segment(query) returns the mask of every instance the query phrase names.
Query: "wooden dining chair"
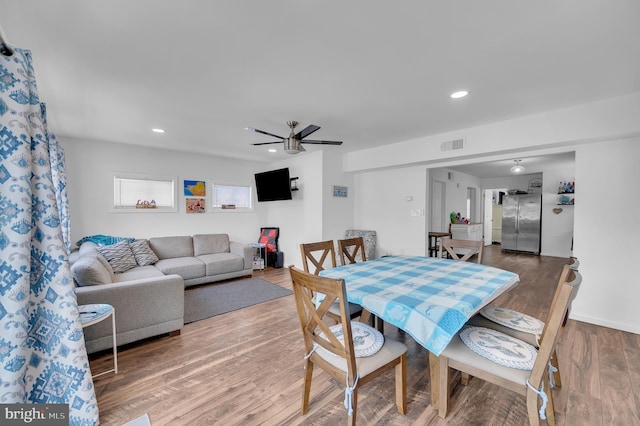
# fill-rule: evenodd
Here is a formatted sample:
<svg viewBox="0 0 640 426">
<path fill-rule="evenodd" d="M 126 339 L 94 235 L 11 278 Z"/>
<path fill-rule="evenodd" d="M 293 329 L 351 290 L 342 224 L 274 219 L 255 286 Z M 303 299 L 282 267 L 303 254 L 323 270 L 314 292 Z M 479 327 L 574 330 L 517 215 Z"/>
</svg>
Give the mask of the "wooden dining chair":
<svg viewBox="0 0 640 426">
<path fill-rule="evenodd" d="M 333 268 L 337 267 L 336 262 L 334 243 L 332 239 L 326 241 L 300 244 L 304 272 L 317 275 L 323 270 L 328 267 Z M 348 303 L 348 311 L 352 319 L 362 315 L 363 311 L 361 306 L 353 303 Z M 338 322 L 340 314 L 337 304 L 330 307 L 328 316 Z M 369 316 L 363 318 L 363 322 L 368 322 Z"/>
<path fill-rule="evenodd" d="M 484 242 L 482 241 L 477 241 L 463 240 L 448 238 L 440 238 L 440 249 L 438 255 L 438 257 L 442 258 L 443 253 L 447 253 L 455 260 L 467 261 L 477 254 L 477 263 L 482 263 L 482 257 Z M 456 250 L 464 249 L 464 253 L 460 256 Z"/>
<path fill-rule="evenodd" d="M 362 237 L 353 237 L 355 238 L 350 238 L 338 240 L 338 249 L 341 265 L 352 264 L 362 261 L 362 262 L 367 261 L 364 244 L 364 241 Z"/>
<path fill-rule="evenodd" d="M 359 388 L 393 368 L 395 372 L 395 397 L 397 409 L 402 414 L 406 414 L 406 355 L 407 347 L 402 343 L 380 335 L 376 339 L 361 337 L 354 343 L 353 330 L 356 325 L 359 330 L 365 330 L 368 336 L 376 335 L 376 330 L 359 322 L 351 322 L 348 313 L 344 280 L 316 276 L 290 266 L 290 271 L 295 301 L 304 339 L 305 353 L 305 369 L 301 413 L 308 413 L 311 384 L 314 366 L 318 366 L 340 383 L 345 383 L 345 405 L 348 410 L 348 424 L 355 425 L 357 414 L 357 398 Z M 334 303 L 340 307 L 340 324 L 330 327 L 324 320 Z M 313 297 L 318 292 L 326 296 L 318 306 Z M 364 357 L 358 357 L 358 350 L 376 352 Z"/>
<path fill-rule="evenodd" d="M 365 246 L 363 237 L 355 237 L 338 240 L 338 250 L 340 258 L 340 262 L 342 266 L 349 264 L 354 264 L 360 261 L 361 262 L 367 261 Z M 365 323 L 369 323 L 371 321 L 375 326 L 377 330 L 383 333 L 384 331 L 384 323 L 382 319 L 376 316 L 374 316 L 366 310 L 362 309 L 361 318 L 360 320 Z"/>
<path fill-rule="evenodd" d="M 505 308 L 492 306 L 489 306 L 484 308 L 477 314 L 470 318 L 466 324 L 476 326 L 490 328 L 524 341 L 538 348 L 545 323 L 538 319 L 521 312 Z M 550 362 L 553 367 L 553 380 L 552 385 L 559 388 L 562 386 L 561 375 L 556 350 L 554 349 Z M 569 268 L 576 271 L 579 269 L 579 260 L 572 256 L 570 260 Z M 557 285 L 551 304 L 553 306 L 558 296 L 561 286 Z M 563 321 L 560 333 L 562 333 L 570 312 L 570 306 Z"/>
<path fill-rule="evenodd" d="M 566 265 L 561 274 L 558 285 L 560 289 L 547 318 L 538 349 L 522 341 L 488 328 L 465 326 L 452 340 L 439 356 L 434 359 L 435 355 L 430 355 L 430 360 L 437 369 L 438 385 L 438 408 L 440 417 L 445 418 L 447 414 L 450 394 L 450 369 L 457 370 L 526 396 L 528 417 L 531 425 L 538 425 L 540 421 L 548 418 L 548 424 L 555 424 L 555 416 L 549 380 L 549 362 L 558 340 L 561 328 L 571 303 L 577 293 L 582 279 L 579 272 Z M 508 358 L 504 354 L 518 354 Z M 542 402 L 538 408 L 539 398 Z"/>
</svg>

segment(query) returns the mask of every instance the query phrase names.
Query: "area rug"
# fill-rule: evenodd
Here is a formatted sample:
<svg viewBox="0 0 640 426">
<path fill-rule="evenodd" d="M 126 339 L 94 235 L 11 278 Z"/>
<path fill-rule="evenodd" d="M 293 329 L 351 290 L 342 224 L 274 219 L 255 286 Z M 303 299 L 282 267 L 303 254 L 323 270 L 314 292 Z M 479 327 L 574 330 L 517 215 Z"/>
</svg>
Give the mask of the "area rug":
<svg viewBox="0 0 640 426">
<path fill-rule="evenodd" d="M 259 278 L 252 278 L 234 281 L 217 283 L 185 290 L 184 317 L 185 324 L 222 314 L 292 294 L 292 291 Z"/>
<path fill-rule="evenodd" d="M 151 426 L 150 420 L 149 419 L 148 414 L 145 413 L 144 415 L 137 418 L 131 421 L 126 423 L 121 426 Z"/>
</svg>

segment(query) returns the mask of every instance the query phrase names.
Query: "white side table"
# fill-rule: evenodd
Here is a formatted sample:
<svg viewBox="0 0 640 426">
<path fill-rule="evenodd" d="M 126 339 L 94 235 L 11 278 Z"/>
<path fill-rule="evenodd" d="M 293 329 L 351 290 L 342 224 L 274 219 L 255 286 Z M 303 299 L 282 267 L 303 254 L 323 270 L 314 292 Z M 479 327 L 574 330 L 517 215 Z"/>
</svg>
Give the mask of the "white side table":
<svg viewBox="0 0 640 426">
<path fill-rule="evenodd" d="M 258 269 L 263 270 L 266 262 L 266 244 L 260 243 L 250 243 L 249 245 L 253 248 L 258 250 L 258 257 L 254 256 L 253 265 L 254 270 Z"/>
<path fill-rule="evenodd" d="M 118 371 L 117 360 L 116 327 L 115 318 L 115 310 L 110 304 L 89 304 L 87 305 L 79 305 L 78 307 L 81 323 L 83 328 L 96 324 L 105 320 L 110 316 L 112 320 L 113 355 L 113 361 L 114 365 L 113 368 L 93 375 L 94 378 L 112 372 L 116 375 Z"/>
</svg>

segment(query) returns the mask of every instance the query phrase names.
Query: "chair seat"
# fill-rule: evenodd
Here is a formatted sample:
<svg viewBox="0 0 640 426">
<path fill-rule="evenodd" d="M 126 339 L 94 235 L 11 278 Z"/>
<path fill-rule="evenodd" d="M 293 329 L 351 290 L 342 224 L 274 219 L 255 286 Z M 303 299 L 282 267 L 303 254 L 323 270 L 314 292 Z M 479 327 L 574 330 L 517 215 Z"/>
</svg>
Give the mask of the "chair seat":
<svg viewBox="0 0 640 426">
<path fill-rule="evenodd" d="M 502 366 L 472 351 L 462 340 L 458 334 L 453 338 L 449 344 L 440 355 L 449 358 L 450 366 L 455 369 L 455 362 L 457 361 L 470 366 L 478 370 L 478 373 L 474 375 L 484 380 L 493 382 L 490 376 L 483 376 L 482 373 L 487 372 L 491 375 L 497 376 L 519 387 L 526 386 L 526 382 L 530 375 L 532 370 L 523 370 Z"/>
<path fill-rule="evenodd" d="M 358 314 L 362 312 L 362 307 L 359 305 L 348 302 L 347 305 L 348 314 L 350 315 L 350 318 L 352 318 Z M 340 307 L 338 303 L 334 303 L 330 306 L 329 311 L 329 313 L 339 316 L 340 314 Z"/>
<path fill-rule="evenodd" d="M 479 314 L 476 314 L 467 321 L 466 325 L 489 328 L 496 330 L 525 342 L 536 347 L 538 346 L 538 339 L 535 334 L 519 331 L 512 328 L 501 325 L 490 320 Z"/>
<path fill-rule="evenodd" d="M 401 342 L 389 338 L 385 336 L 385 341 L 383 347 L 375 354 L 368 357 L 356 358 L 357 370 L 359 377 L 363 377 L 368 375 L 384 365 L 392 361 L 407 352 L 407 347 Z M 347 364 L 346 359 L 338 356 L 319 348 L 317 352 L 319 356 L 332 365 L 346 373 L 347 371 Z"/>
<path fill-rule="evenodd" d="M 480 312 L 481 315 L 496 323 L 522 332 L 536 334 L 541 334 L 544 328 L 544 322 L 523 313 L 505 308 L 492 306 L 483 308 Z"/>
</svg>

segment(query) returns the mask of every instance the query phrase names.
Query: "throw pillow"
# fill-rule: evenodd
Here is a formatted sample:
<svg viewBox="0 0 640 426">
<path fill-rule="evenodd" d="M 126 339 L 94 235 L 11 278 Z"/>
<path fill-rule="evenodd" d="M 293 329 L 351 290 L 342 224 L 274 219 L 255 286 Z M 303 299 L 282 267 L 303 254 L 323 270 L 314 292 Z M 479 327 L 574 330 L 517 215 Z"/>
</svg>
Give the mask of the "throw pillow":
<svg viewBox="0 0 640 426">
<path fill-rule="evenodd" d="M 537 352 L 536 348 L 525 342 L 507 335 L 498 331 L 482 327 L 467 327 L 460 332 L 460 338 L 472 351 L 500 365 L 512 368 L 524 370 L 532 370 L 537 356 Z"/>
<path fill-rule="evenodd" d="M 112 267 L 114 272 L 117 273 L 124 272 L 138 265 L 132 251 L 131 250 L 127 241 L 122 241 L 115 244 L 106 246 L 99 246 L 97 249 L 109 263 Z"/>
<path fill-rule="evenodd" d="M 150 247 L 148 241 L 143 239 L 139 239 L 128 244 L 133 254 L 138 265 L 141 266 L 153 265 L 159 260 L 157 256 Z"/>
<path fill-rule="evenodd" d="M 384 336 L 376 329 L 358 321 L 352 321 L 351 324 L 353 341 L 354 345 L 355 356 L 361 358 L 371 356 L 378 352 L 384 344 Z M 339 341 L 344 342 L 344 337 L 341 324 L 337 324 L 330 327 L 331 332 L 334 334 Z M 324 337 L 324 333 L 320 333 L 320 337 Z"/>
</svg>

